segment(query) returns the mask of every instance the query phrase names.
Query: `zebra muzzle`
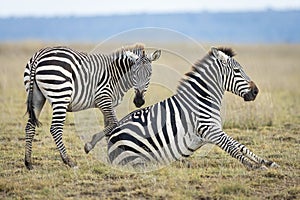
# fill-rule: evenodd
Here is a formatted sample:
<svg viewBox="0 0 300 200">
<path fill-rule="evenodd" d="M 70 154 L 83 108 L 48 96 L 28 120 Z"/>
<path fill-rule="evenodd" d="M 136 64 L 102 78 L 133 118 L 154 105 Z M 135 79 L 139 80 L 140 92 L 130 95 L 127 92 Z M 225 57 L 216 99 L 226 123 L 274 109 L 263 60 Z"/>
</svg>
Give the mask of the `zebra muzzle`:
<svg viewBox="0 0 300 200">
<path fill-rule="evenodd" d="M 133 102 L 135 105 L 135 106 L 139 108 L 140 107 L 143 105 L 144 105 L 145 102 L 143 92 L 141 92 L 137 90 L 136 91 L 135 97 L 133 101 Z"/>
<path fill-rule="evenodd" d="M 253 81 L 252 81 L 248 84 L 250 84 L 250 91 L 245 94 L 244 96 L 244 100 L 247 101 L 251 101 L 255 100 L 256 97 L 259 91 L 259 90 Z"/>
</svg>

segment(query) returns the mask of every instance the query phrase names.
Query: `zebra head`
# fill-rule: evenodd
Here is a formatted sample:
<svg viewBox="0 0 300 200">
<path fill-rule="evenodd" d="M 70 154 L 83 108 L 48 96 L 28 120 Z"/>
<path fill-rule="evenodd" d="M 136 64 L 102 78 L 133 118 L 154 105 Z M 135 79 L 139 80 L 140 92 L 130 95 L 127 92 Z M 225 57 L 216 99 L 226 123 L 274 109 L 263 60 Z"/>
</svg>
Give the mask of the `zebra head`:
<svg viewBox="0 0 300 200">
<path fill-rule="evenodd" d="M 156 61 L 160 57 L 161 53 L 161 50 L 157 50 L 152 53 L 149 55 L 146 54 L 144 50 L 143 50 L 140 56 L 135 55 L 132 55 L 132 52 L 128 52 L 127 55 L 131 55 L 131 57 L 135 59 L 134 64 L 132 68 L 132 77 L 133 87 L 135 92 L 135 96 L 133 102 L 134 103 L 136 107 L 140 107 L 145 103 L 144 96 L 146 92 L 150 82 L 150 80 L 152 73 L 152 64 L 151 66 L 152 61 Z"/>
<path fill-rule="evenodd" d="M 259 90 L 255 84 L 246 74 L 241 66 L 233 57 L 236 54 L 231 50 L 233 49 L 225 48 L 216 48 L 212 47 L 211 50 L 212 53 L 217 60 L 219 65 L 221 65 L 221 71 L 223 71 L 223 75 L 222 79 L 223 87 L 224 89 L 242 97 L 245 101 L 251 101 L 255 100 L 256 97 L 259 91 Z"/>
</svg>

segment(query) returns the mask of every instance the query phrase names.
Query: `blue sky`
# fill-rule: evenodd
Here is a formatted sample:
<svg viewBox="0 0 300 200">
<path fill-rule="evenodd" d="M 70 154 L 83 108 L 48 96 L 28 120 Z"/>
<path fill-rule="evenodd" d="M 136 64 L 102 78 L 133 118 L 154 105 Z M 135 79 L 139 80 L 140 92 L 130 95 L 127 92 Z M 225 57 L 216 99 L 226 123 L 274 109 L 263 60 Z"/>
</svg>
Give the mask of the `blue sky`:
<svg viewBox="0 0 300 200">
<path fill-rule="evenodd" d="M 0 17 L 8 17 L 15 16 L 19 17 L 26 16 L 81 16 L 104 15 L 122 14 L 145 13 L 159 13 L 182 12 L 189 12 L 206 11 L 217 12 L 224 11 L 222 12 L 239 11 L 252 11 L 270 9 L 279 10 L 296 9 L 300 9 L 300 0 L 149 0 L 145 1 L 141 0 L 49 0 L 45 1 L 39 0 L 28 0 L 24 1 L 18 0 L 0 0 L 1 5 L 0 8 Z"/>
</svg>

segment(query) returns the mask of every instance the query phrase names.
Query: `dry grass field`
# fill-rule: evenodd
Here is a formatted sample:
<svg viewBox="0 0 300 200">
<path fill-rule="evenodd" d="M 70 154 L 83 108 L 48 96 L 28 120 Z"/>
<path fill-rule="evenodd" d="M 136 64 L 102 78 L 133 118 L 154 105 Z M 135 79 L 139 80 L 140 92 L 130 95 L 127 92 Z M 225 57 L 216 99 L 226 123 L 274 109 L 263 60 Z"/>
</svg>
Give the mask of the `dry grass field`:
<svg viewBox="0 0 300 200">
<path fill-rule="evenodd" d="M 245 102 L 241 99 L 230 94 L 226 94 L 223 111 L 224 127 L 226 132 L 260 156 L 273 160 L 282 167 L 263 171 L 249 171 L 237 161 L 216 147 L 211 148 L 206 152 L 200 150 L 184 162 L 177 162 L 158 170 L 146 173 L 140 173 L 126 172 L 114 169 L 103 163 L 99 157 L 99 151 L 95 149 L 88 156 L 84 152 L 83 147 L 89 136 L 84 136 L 84 131 L 91 135 L 91 130 L 86 129 L 79 134 L 77 129 L 80 122 L 74 113 L 68 114 L 64 132 L 64 141 L 70 155 L 78 164 L 78 169 L 71 169 L 63 164 L 49 131 L 51 116 L 50 106 L 46 104 L 41 116 L 42 127 L 37 129 L 37 133 L 33 145 L 33 158 L 34 170 L 28 171 L 23 165 L 25 140 L 24 128 L 27 120 L 25 103 L 26 96 L 23 84 L 23 70 L 29 58 L 39 49 L 48 45 L 36 42 L 24 42 L 20 43 L 0 43 L 0 146 L 0 199 L 300 199 L 300 96 L 300 45 L 236 45 L 232 46 L 238 54 L 236 58 L 259 87 L 260 93 L 254 102 Z M 157 84 L 152 84 L 147 95 L 147 104 L 152 104 L 170 95 L 172 90 Z M 122 117 L 132 109 L 129 104 L 130 95 L 129 93 L 118 110 L 118 116 Z M 163 56 L 161 62 L 165 62 L 176 67 L 179 74 L 183 74 L 190 69 L 189 65 L 177 67 L 178 63 Z M 87 44 L 68 44 L 74 48 L 84 51 L 89 51 L 95 46 Z M 187 47 L 183 44 L 171 44 L 188 54 L 194 50 Z M 168 76 L 154 68 L 154 80 L 159 80 L 159 75 Z M 173 85 L 179 82 L 177 78 L 168 84 Z M 101 122 L 102 118 L 100 112 L 95 111 L 98 115 Z M 211 45 L 205 45 L 206 50 Z M 103 128 L 102 122 L 99 130 Z"/>
</svg>

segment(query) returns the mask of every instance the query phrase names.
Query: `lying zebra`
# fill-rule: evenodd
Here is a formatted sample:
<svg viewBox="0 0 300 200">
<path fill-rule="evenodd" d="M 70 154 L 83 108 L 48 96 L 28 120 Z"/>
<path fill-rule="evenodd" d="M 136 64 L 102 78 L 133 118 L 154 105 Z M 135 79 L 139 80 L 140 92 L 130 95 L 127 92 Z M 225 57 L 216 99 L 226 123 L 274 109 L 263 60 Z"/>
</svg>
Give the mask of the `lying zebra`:
<svg viewBox="0 0 300 200">
<path fill-rule="evenodd" d="M 227 135 L 222 129 L 220 113 L 221 102 L 225 91 L 229 91 L 241 97 L 246 101 L 254 101 L 259 91 L 256 85 L 246 74 L 238 62 L 233 58 L 234 54 L 231 48 L 211 48 L 211 51 L 201 60 L 195 63 L 192 69 L 180 83 L 177 90 L 177 94 L 169 98 L 151 106 L 135 111 L 131 113 L 119 121 L 119 126 L 112 131 L 108 136 L 108 158 L 112 165 L 132 166 L 133 167 L 150 165 L 155 164 L 166 164 L 184 157 L 188 157 L 205 144 L 214 144 L 218 146 L 245 165 L 248 169 L 253 169 L 279 166 L 274 162 L 263 159 L 256 155 L 244 146 Z M 94 144 L 102 135 L 99 134 L 94 136 L 95 141 L 85 144 L 87 145 Z"/>
</svg>

